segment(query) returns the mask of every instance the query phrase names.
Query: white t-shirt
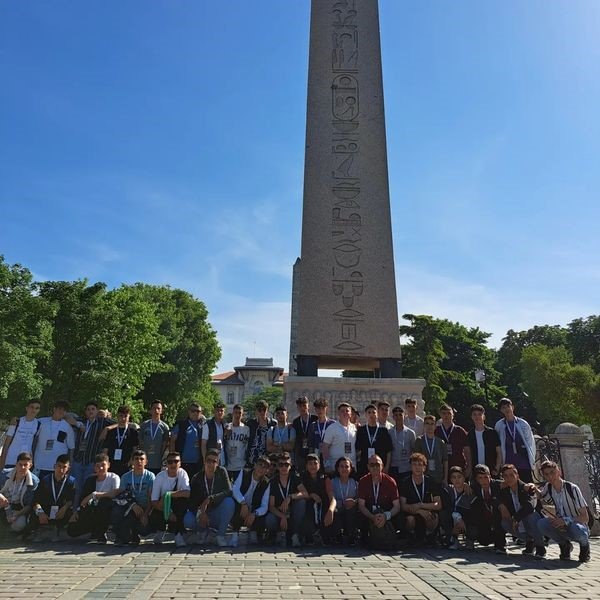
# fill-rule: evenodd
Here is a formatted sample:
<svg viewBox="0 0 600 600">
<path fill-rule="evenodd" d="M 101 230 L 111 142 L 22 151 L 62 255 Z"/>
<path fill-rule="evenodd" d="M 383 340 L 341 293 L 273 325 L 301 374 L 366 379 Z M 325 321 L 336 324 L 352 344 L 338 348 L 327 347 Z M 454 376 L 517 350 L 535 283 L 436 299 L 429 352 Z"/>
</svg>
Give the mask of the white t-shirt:
<svg viewBox="0 0 600 600">
<path fill-rule="evenodd" d="M 96 491 L 103 493 L 118 489 L 120 486 L 120 478 L 116 473 L 108 472 L 105 479 L 102 481 L 96 481 Z"/>
<path fill-rule="evenodd" d="M 176 477 L 169 477 L 167 471 L 161 471 L 156 477 L 152 488 L 151 499 L 153 501 L 157 501 L 164 496 L 165 493 L 169 491 L 190 490 L 189 478 L 187 472 L 179 467 Z"/>
<path fill-rule="evenodd" d="M 225 465 L 224 438 L 224 423 L 218 423 L 214 421 L 216 428 L 216 435 L 217 443 L 220 443 L 221 452 L 220 457 L 220 463 L 222 466 Z M 208 441 L 210 432 L 208 422 L 203 425 L 202 431 L 201 440 Z"/>
<path fill-rule="evenodd" d="M 484 430 L 480 431 L 475 430 L 476 443 L 477 447 L 477 464 L 485 464 L 485 448 L 484 444 L 483 437 Z"/>
<path fill-rule="evenodd" d="M 53 470 L 57 457 L 63 454 L 68 454 L 69 450 L 73 449 L 75 445 L 75 437 L 73 429 L 64 419 L 56 421 L 49 417 L 40 418 L 41 424 L 39 429 L 34 458 L 34 468 L 41 470 Z"/>
<path fill-rule="evenodd" d="M 6 467 L 11 467 L 16 465 L 18 455 L 23 452 L 31 453 L 33 440 L 37 432 L 40 423 L 39 419 L 35 418 L 28 422 L 25 417 L 21 417 L 18 422 L 18 426 L 12 425 L 8 428 L 7 436 L 12 438 L 6 457 Z"/>
<path fill-rule="evenodd" d="M 227 460 L 226 468 L 230 471 L 237 471 L 244 468 L 246 461 L 246 450 L 249 439 L 249 435 L 250 431 L 248 426 L 243 424 L 236 426 L 230 423 L 226 425 L 225 440 L 225 452 Z"/>
<path fill-rule="evenodd" d="M 330 426 L 326 430 L 323 441 L 326 444 L 330 445 L 329 452 L 329 457 L 325 462 L 326 468 L 330 470 L 334 468 L 336 461 L 340 458 L 344 456 L 351 459 L 356 466 L 356 451 L 355 446 L 357 429 L 355 425 L 349 423 L 348 427 L 343 426 L 338 420 Z"/>
</svg>

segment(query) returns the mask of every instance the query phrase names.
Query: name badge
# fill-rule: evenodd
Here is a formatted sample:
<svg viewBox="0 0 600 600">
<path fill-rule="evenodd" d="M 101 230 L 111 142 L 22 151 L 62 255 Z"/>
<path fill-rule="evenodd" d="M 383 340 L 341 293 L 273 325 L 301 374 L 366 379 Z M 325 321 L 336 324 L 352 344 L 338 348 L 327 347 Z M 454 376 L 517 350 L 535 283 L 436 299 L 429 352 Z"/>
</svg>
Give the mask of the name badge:
<svg viewBox="0 0 600 600">
<path fill-rule="evenodd" d="M 352 452 L 352 446 L 351 442 L 345 442 L 344 445 L 344 450 L 345 454 L 351 454 Z"/>
<path fill-rule="evenodd" d="M 302 442 L 302 448 L 304 449 L 308 449 L 308 439 L 306 438 L 304 438 Z"/>
<path fill-rule="evenodd" d="M 55 520 L 57 517 L 58 512 L 60 507 L 55 505 L 50 507 L 49 519 L 51 520 Z"/>
<path fill-rule="evenodd" d="M 54 440 L 50 439 L 46 441 L 45 451 L 51 451 L 53 450 Z"/>
<path fill-rule="evenodd" d="M 122 449 L 119 448 L 114 450 L 114 460 L 120 461 L 121 459 L 122 461 Z"/>
<path fill-rule="evenodd" d="M 368 449 L 368 458 L 375 456 L 375 449 L 370 447 Z"/>
<path fill-rule="evenodd" d="M 447 444 L 447 455 L 450 456 L 452 455 L 452 446 L 451 444 Z"/>
<path fill-rule="evenodd" d="M 515 442 L 513 442 L 512 445 L 513 453 L 516 454 L 517 454 L 517 447 Z"/>
<path fill-rule="evenodd" d="M 402 457 L 406 457 L 408 455 L 408 451 L 407 450 L 403 448 L 401 451 L 401 455 Z"/>
<path fill-rule="evenodd" d="M 371 512 L 374 514 L 377 513 L 379 509 L 377 505 L 373 504 L 371 508 Z"/>
<path fill-rule="evenodd" d="M 428 462 L 428 470 L 431 471 L 435 471 L 436 467 L 436 464 L 434 459 L 430 459 Z"/>
<path fill-rule="evenodd" d="M 222 442 L 222 440 L 217 440 L 216 442 L 216 446 L 218 450 L 221 450 L 223 445 Z"/>
</svg>

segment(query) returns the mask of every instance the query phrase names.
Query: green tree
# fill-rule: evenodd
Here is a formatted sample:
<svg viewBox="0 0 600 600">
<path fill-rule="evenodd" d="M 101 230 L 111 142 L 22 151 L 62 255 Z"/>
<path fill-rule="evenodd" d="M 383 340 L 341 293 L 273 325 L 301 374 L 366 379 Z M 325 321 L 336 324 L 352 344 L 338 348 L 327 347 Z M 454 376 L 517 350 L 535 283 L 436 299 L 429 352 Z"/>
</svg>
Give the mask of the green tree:
<svg viewBox="0 0 600 600">
<path fill-rule="evenodd" d="M 148 373 L 139 396 L 146 408 L 155 398 L 165 402 L 167 418 L 173 419 L 184 412 L 189 401 L 198 401 L 203 407 L 205 414 L 211 414 L 212 408 L 219 396 L 210 384 L 210 377 L 222 355 L 215 332 L 208 320 L 208 312 L 204 303 L 185 291 L 164 286 L 156 286 L 139 283 L 132 286 L 125 287 L 129 292 L 153 307 L 159 320 L 159 331 L 165 342 L 159 366 Z"/>
<path fill-rule="evenodd" d="M 514 398 L 523 398 L 523 391 L 521 367 L 521 358 L 524 349 L 535 344 L 541 344 L 550 348 L 567 346 L 567 329 L 557 325 L 532 326 L 529 330 L 519 331 L 509 330 L 503 339 L 503 343 L 497 353 L 496 368 L 501 374 L 501 384 L 506 387 L 508 396 Z"/>
<path fill-rule="evenodd" d="M 550 348 L 539 343 L 525 348 L 522 353 L 521 364 L 523 382 L 536 408 L 547 431 L 552 431 L 561 422 L 569 421 L 577 424 L 590 423 L 598 432 L 599 418 L 595 396 L 600 380 L 589 365 L 576 365 L 572 363 L 572 357 L 569 351 L 563 347 Z"/>
<path fill-rule="evenodd" d="M 284 403 L 283 392 L 283 388 L 280 386 L 274 386 L 272 387 L 267 387 L 260 392 L 251 396 L 246 397 L 241 404 L 243 405 L 245 414 L 249 417 L 254 417 L 256 404 L 260 401 L 264 401 L 268 404 L 270 413 L 272 414 L 274 410 L 278 405 L 282 405 Z"/>
<path fill-rule="evenodd" d="M 590 316 L 586 318 L 579 318 L 572 321 L 567 328 L 567 343 L 573 357 L 575 363 L 585 365 L 590 365 L 596 373 L 600 373 L 600 316 Z"/>
<path fill-rule="evenodd" d="M 28 400 L 41 397 L 44 379 L 38 368 L 38 364 L 50 355 L 52 348 L 52 307 L 39 296 L 30 271 L 18 264 L 8 265 L 0 254 L 0 416 L 5 418 L 21 413 Z"/>
<path fill-rule="evenodd" d="M 40 297 L 49 302 L 55 310 L 53 337 L 54 351 L 41 368 L 48 383 L 43 396 L 46 406 L 58 399 L 67 399 L 75 411 L 81 411 L 87 401 L 94 399 L 113 412 L 122 403 L 130 404 L 135 418 L 139 419 L 142 415 L 143 404 L 137 397 L 148 375 L 162 367 L 160 360 L 167 343 L 159 331 L 160 321 L 153 306 L 125 287 L 108 292 L 104 283 L 89 284 L 84 280 L 73 282 L 45 282 L 40 285 Z"/>
<path fill-rule="evenodd" d="M 459 412 L 458 421 L 468 419 L 470 405 L 474 403 L 485 403 L 484 391 L 475 381 L 474 374 L 477 369 L 483 369 L 486 373 L 490 403 L 495 406 L 495 402 L 505 391 L 498 386 L 499 374 L 494 368 L 495 352 L 485 345 L 491 334 L 482 331 L 478 328 L 468 328 L 459 323 L 424 315 L 415 315 L 407 314 L 402 317 L 411 324 L 400 327 L 400 334 L 409 338 L 409 343 L 403 346 L 403 377 L 423 377 L 427 383 L 423 394 L 427 412 L 435 412 L 443 402 L 447 402 Z"/>
</svg>

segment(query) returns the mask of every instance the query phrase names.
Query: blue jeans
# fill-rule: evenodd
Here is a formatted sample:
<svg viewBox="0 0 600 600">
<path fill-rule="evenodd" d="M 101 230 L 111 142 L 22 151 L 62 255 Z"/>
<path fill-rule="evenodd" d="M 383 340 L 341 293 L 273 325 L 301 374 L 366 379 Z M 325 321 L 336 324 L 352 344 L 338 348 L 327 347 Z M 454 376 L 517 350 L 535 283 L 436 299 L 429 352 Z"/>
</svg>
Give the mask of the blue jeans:
<svg viewBox="0 0 600 600">
<path fill-rule="evenodd" d="M 94 463 L 90 463 L 86 464 L 74 461 L 71 466 L 71 475 L 76 479 L 76 488 L 74 502 L 75 507 L 79 506 L 85 480 L 89 477 L 94 474 Z"/>
<path fill-rule="evenodd" d="M 233 517 L 235 510 L 235 500 L 231 497 L 226 497 L 215 507 L 207 511 L 209 522 L 209 527 L 216 530 L 218 536 L 226 536 L 227 528 Z M 203 531 L 204 529 L 200 527 L 196 518 L 196 514 L 189 510 L 184 517 L 184 525 L 186 529 L 194 531 Z"/>
<path fill-rule="evenodd" d="M 288 520 L 288 527 L 287 536 L 288 538 L 295 533 L 299 534 L 302 530 L 302 526 L 306 508 L 306 500 L 301 499 L 291 501 L 290 513 L 290 517 Z M 280 528 L 280 518 L 270 512 L 266 515 L 266 527 L 269 534 L 274 534 L 278 532 Z"/>
<path fill-rule="evenodd" d="M 519 539 L 527 542 L 527 538 L 533 538 L 535 546 L 544 546 L 544 538 L 537 527 L 537 523 L 541 520 L 541 516 L 535 511 L 525 517 L 521 522 L 525 529 L 525 534 L 521 531 L 514 532 L 512 526 L 512 521 L 506 520 L 502 520 L 502 526 L 506 532 L 514 535 Z"/>
<path fill-rule="evenodd" d="M 541 535 L 545 536 L 555 541 L 560 544 L 565 544 L 572 541 L 584 546 L 589 545 L 589 530 L 588 526 L 577 522 L 573 522 L 565 529 L 559 529 L 553 526 L 549 518 L 542 518 L 537 522 L 537 527 Z"/>
</svg>

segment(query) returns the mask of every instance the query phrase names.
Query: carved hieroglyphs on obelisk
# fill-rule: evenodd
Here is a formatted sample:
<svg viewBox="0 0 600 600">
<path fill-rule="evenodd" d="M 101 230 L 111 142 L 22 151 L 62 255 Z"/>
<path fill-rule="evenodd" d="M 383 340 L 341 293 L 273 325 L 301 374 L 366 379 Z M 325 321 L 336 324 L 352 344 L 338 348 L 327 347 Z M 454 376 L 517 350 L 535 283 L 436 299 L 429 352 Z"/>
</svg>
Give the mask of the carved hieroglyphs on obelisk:
<svg viewBox="0 0 600 600">
<path fill-rule="evenodd" d="M 373 370 L 382 378 L 400 378 L 400 351 L 390 209 L 378 8 L 378 0 L 312 0 L 311 13 L 305 165 L 301 256 L 294 268 L 292 311 L 291 374 L 316 377 L 318 368 L 343 368 Z"/>
</svg>

